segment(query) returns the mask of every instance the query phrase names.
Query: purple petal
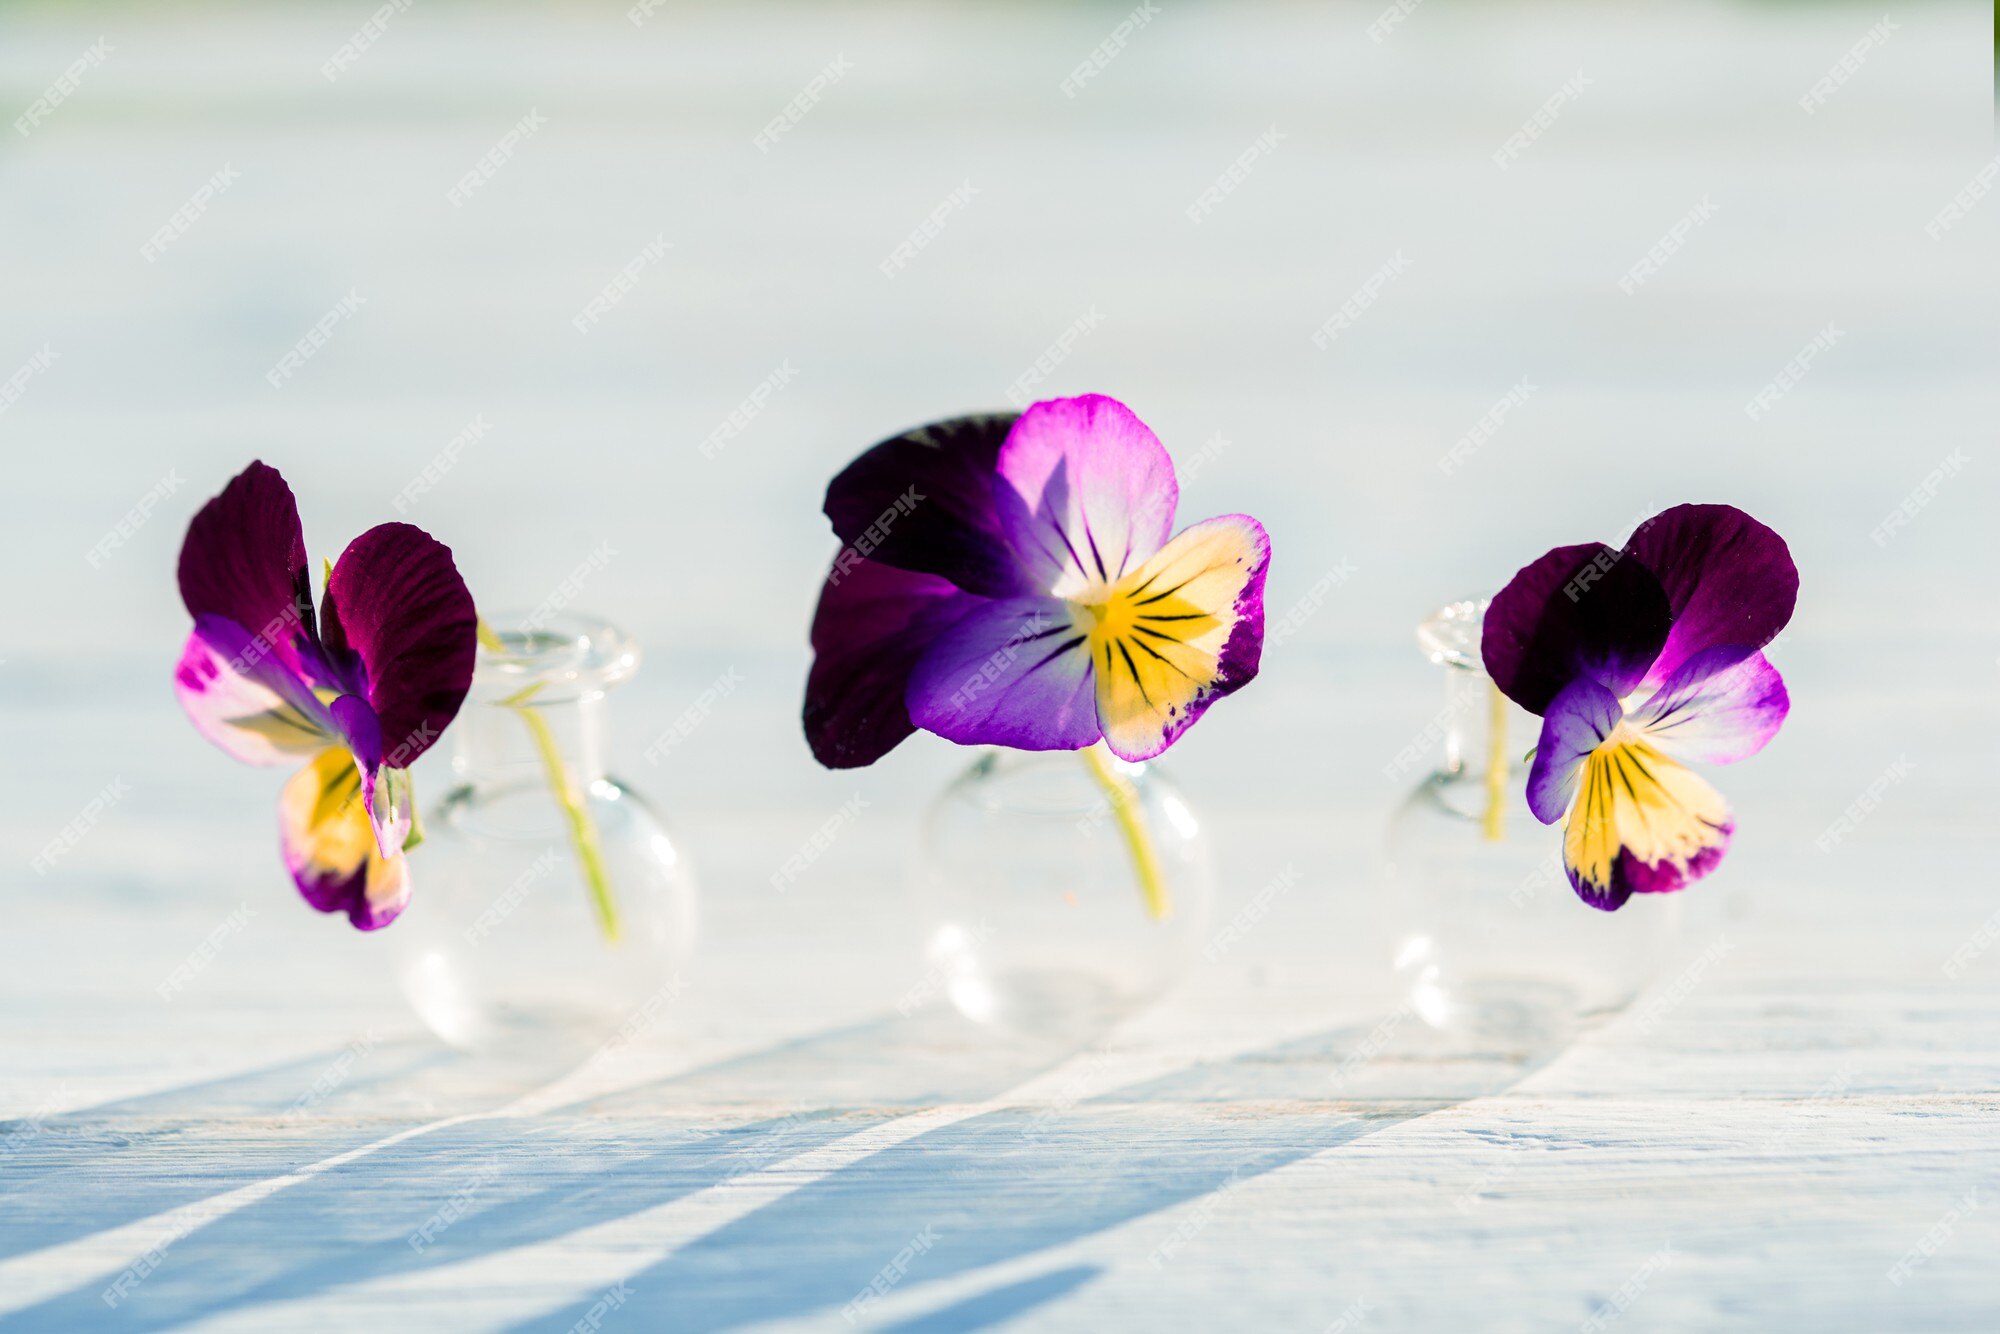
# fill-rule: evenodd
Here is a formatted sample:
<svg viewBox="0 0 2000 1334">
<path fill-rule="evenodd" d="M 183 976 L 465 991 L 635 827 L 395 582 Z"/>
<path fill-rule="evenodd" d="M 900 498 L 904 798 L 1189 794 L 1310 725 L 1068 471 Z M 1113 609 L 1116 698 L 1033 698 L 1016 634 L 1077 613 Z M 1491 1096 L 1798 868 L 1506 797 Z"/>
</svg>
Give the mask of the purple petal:
<svg viewBox="0 0 2000 1334">
<path fill-rule="evenodd" d="M 1022 504 L 1006 506 L 1001 514 L 1016 555 L 1038 590 L 1068 595 L 1094 583 L 1112 583 L 1153 556 L 1168 541 L 1179 491 L 1170 458 L 1153 433 L 1122 403 L 1099 394 L 1034 403 L 1017 420 L 999 454 L 997 469 Z"/>
<path fill-rule="evenodd" d="M 300 893 L 313 908 L 324 913 L 344 912 L 360 930 L 377 930 L 393 921 L 408 901 L 409 885 L 406 857 L 381 857 L 361 795 L 362 778 L 351 757 L 343 748 L 330 747 L 287 781 L 279 802 L 282 855 Z"/>
<path fill-rule="evenodd" d="M 1579 678 L 1593 678 L 1621 698 L 1637 686 L 1655 659 L 1670 630 L 1670 612 L 1665 594 L 1646 566 L 1599 542 L 1555 549 L 1519 571 L 1488 606 L 1483 625 L 1482 655 L 1487 672 L 1508 696 L 1531 713 L 1542 714 L 1560 691 Z"/>
<path fill-rule="evenodd" d="M 183 601 L 191 617 L 224 617 L 267 645 L 294 674 L 307 674 L 306 652 L 315 636 L 307 555 L 294 496 L 278 471 L 255 461 L 199 510 L 190 523 L 179 557 L 178 580 Z"/>
<path fill-rule="evenodd" d="M 941 576 L 969 592 L 999 597 L 1031 591 L 1014 559 L 998 515 L 996 459 L 1017 417 L 1012 413 L 969 416 L 931 424 L 881 442 L 856 459 L 830 483 L 823 508 L 839 538 L 854 556 L 912 572 Z"/>
<path fill-rule="evenodd" d="M 856 768 L 874 763 L 915 731 L 904 699 L 912 669 L 941 628 L 975 601 L 944 577 L 910 572 L 874 561 L 845 559 L 844 552 L 824 584 L 810 635 L 816 656 L 808 678 L 803 714 L 804 731 L 816 759 L 828 768 Z"/>
<path fill-rule="evenodd" d="M 1073 622 L 1069 605 L 1057 598 L 1021 597 L 978 601 L 941 632 L 910 676 L 907 697 L 910 719 L 918 726 L 959 744 L 1007 746 L 1027 750 L 1079 749 L 1100 739 L 1087 629 Z"/>
<path fill-rule="evenodd" d="M 1631 722 L 1660 748 L 1680 758 L 1716 763 L 1732 763 L 1757 753 L 1777 734 L 1788 713 L 1789 697 L 1781 676 L 1759 651 L 1738 646 L 1724 646 L 1705 650 L 1685 660 L 1650 699 L 1633 710 Z"/>
<path fill-rule="evenodd" d="M 1696 653 L 1731 644 L 1759 650 L 1781 631 L 1793 615 L 1798 589 L 1798 572 L 1784 540 L 1769 528 L 1733 506 L 1714 504 L 1689 505 L 1673 507 L 1641 525 L 1623 548 L 1649 569 L 1665 591 L 1673 613 L 1672 631 L 1644 683 L 1657 686 Z"/>
<path fill-rule="evenodd" d="M 1617 697 L 1600 683 L 1586 678 L 1572 683 L 1557 695 L 1545 712 L 1540 737 L 1528 775 L 1526 791 L 1528 806 L 1543 824 L 1552 824 L 1568 811 L 1575 796 L 1577 775 L 1586 757 L 1608 738 L 1623 716 Z"/>
<path fill-rule="evenodd" d="M 402 770 L 426 751 L 456 714 L 471 682 L 476 652 L 476 611 L 448 548 L 412 525 L 392 523 L 369 529 L 346 548 L 329 577 L 322 610 L 324 644 L 327 657 L 349 692 L 362 696 L 379 720 L 384 764 Z"/>
<path fill-rule="evenodd" d="M 174 676 L 176 698 L 199 733 L 240 762 L 266 766 L 292 761 L 325 748 L 331 736 L 331 719 L 304 681 L 270 651 L 258 658 L 250 648 L 251 637 L 231 620 L 213 615 L 203 617 L 187 641 Z"/>
</svg>

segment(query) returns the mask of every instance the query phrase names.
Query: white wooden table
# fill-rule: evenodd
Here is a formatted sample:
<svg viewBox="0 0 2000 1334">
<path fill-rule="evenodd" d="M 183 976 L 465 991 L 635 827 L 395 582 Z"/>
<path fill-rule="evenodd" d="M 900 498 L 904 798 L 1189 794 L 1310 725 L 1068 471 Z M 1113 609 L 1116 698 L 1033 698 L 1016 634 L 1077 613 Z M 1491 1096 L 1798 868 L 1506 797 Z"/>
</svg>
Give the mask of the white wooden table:
<svg viewBox="0 0 2000 1334">
<path fill-rule="evenodd" d="M 1123 7 L 660 7 L 635 26 L 621 2 L 537 12 L 410 6 L 330 82 L 367 6 L 261 11 L 33 8 L 0 14 L 0 101 L 21 115 L 79 63 L 71 92 L 0 146 L 0 384 L 30 366 L 0 413 L 4 926 L 0 940 L 0 1328 L 340 1329 L 896 1329 L 2000 1328 L 2000 992 L 1992 770 L 2000 657 L 1993 586 L 1999 202 L 1925 230 L 1994 155 L 1985 12 L 1975 4 L 1911 4 L 1811 115 L 1798 104 L 1881 17 L 1849 7 L 1475 8 L 1437 0 L 1373 41 L 1374 6 L 1162 6 L 1073 97 L 1061 85 L 1125 17 Z M 938 1013 L 899 1016 L 921 933 L 892 875 L 925 800 L 965 758 L 923 737 L 870 772 L 821 773 L 796 734 L 804 629 L 831 544 L 815 511 L 825 478 L 855 450 L 902 424 L 994 403 L 1079 319 L 1092 324 L 1034 393 L 1106 390 L 1132 401 L 1190 470 L 1185 517 L 1248 509 L 1274 532 L 1273 615 L 1301 612 L 1258 684 L 1209 716 L 1171 757 L 1224 854 L 1226 915 L 1289 865 L 1302 876 L 1249 935 L 1157 1008 L 1083 1051 L 998 1044 Z M 252 455 L 287 471 L 320 556 L 373 522 L 475 417 L 489 428 L 407 514 L 448 540 L 480 597 L 527 606 L 606 542 L 586 599 L 649 645 L 650 666 L 616 701 L 620 766 L 672 813 L 705 883 L 704 947 L 661 1040 L 584 1079 L 457 1056 L 427 1041 L 390 984 L 382 945 L 301 908 L 271 855 L 272 774 L 235 769 L 184 726 L 166 684 L 185 626 L 171 571 L 185 516 Z M 1657 994 L 1620 1018 L 1487 1062 L 1369 1040 L 1391 1008 L 1373 851 L 1396 792 L 1382 768 L 1433 715 L 1435 686 L 1408 638 L 1418 616 L 1539 554 L 1689 498 L 1734 500 L 1789 535 L 1806 576 L 1798 619 L 1777 650 L 1796 703 L 1781 741 L 1720 781 L 1743 815 L 1730 863 L 1689 897 L 1691 922 Z M 869 811 L 783 896 L 770 864 L 858 791 Z M 641 752 L 726 669 L 745 681 L 662 767 Z M 265 376 L 326 311 L 361 299 L 281 388 Z M 447 194 L 531 112 L 543 121 L 459 207 Z M 1756 421 L 1744 407 L 1829 325 L 1840 333 Z M 1438 463 L 1521 382 L 1525 400 L 1455 471 Z M 1324 348 L 1311 335 L 1398 255 L 1400 269 Z M 846 62 L 768 152 L 753 141 L 823 69 Z M 1681 247 L 1630 293 L 1618 280 L 1704 202 Z M 221 925 L 249 913 L 169 1002 L 157 988 Z M 630 290 L 583 334 L 572 320 L 651 244 Z M 1585 80 L 1504 169 L 1492 159 L 1580 71 Z M 892 278 L 880 266 L 955 191 L 961 200 Z M 788 382 L 733 436 L 717 430 L 781 366 Z M 1198 201 L 1261 138 L 1267 145 L 1211 209 Z M 407 1238 L 457 1198 L 463 1213 L 421 1251 Z M 183 228 L 174 215 L 219 173 L 229 180 Z M 150 517 L 88 557 L 152 493 Z"/>
</svg>

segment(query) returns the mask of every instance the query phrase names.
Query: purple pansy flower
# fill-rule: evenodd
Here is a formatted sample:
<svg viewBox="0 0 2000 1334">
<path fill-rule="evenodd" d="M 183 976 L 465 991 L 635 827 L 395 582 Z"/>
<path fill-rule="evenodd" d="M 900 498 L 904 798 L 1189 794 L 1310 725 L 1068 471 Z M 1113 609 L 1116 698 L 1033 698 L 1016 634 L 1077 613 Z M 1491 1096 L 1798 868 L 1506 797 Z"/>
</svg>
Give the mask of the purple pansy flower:
<svg viewBox="0 0 2000 1334">
<path fill-rule="evenodd" d="M 1209 519 L 1172 534 L 1178 489 L 1171 461 L 1152 431 L 1118 400 L 1091 395 L 1036 403 L 1021 413 L 958 418 L 901 434 L 868 450 L 831 482 L 824 509 L 843 544 L 824 585 L 811 635 L 815 655 L 803 705 L 806 736 L 819 762 L 836 769 L 871 764 L 919 728 L 961 744 L 1044 750 L 1082 749 L 1102 739 L 1121 759 L 1144 760 L 1160 754 L 1216 700 L 1248 683 L 1259 667 L 1269 541 L 1262 526 L 1245 514 Z"/>
<path fill-rule="evenodd" d="M 1567 816 L 1562 850 L 1571 884 L 1590 906 L 1615 911 L 1634 893 L 1677 891 L 1715 868 L 1734 834 L 1733 815 L 1718 792 L 1678 760 L 1730 763 L 1753 755 L 1776 735 L 1790 707 L 1784 681 L 1760 651 L 1786 626 L 1796 603 L 1799 577 L 1785 542 L 1771 529 L 1728 505 L 1682 505 L 1646 521 L 1618 551 L 1599 543 L 1557 548 L 1521 570 L 1492 601 L 1484 620 L 1482 652 L 1487 673 L 1507 696 L 1544 721 L 1527 780 L 1527 804 L 1544 824 Z"/>
<path fill-rule="evenodd" d="M 230 755 L 249 764 L 274 765 L 310 757 L 284 788 L 280 804 L 281 842 L 286 863 L 303 897 L 320 912 L 342 911 L 363 931 L 386 926 L 404 908 L 410 888 L 402 852 L 414 822 L 408 767 L 452 721 L 471 683 L 476 649 L 476 613 L 447 548 L 413 525 L 386 523 L 361 534 L 329 569 L 317 618 L 311 600 L 308 562 L 294 495 L 276 469 L 255 461 L 195 514 L 183 543 L 178 574 L 183 601 L 196 622 L 175 674 L 176 694 L 196 729 Z"/>
</svg>

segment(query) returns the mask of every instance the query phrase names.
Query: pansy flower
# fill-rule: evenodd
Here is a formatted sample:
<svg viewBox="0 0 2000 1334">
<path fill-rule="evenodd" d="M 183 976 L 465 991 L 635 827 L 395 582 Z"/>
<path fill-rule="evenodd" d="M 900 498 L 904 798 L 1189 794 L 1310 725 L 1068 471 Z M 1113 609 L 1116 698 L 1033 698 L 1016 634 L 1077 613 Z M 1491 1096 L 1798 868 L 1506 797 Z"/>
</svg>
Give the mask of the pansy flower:
<svg viewBox="0 0 2000 1334">
<path fill-rule="evenodd" d="M 363 931 L 386 926 L 402 910 L 410 890 L 403 852 L 414 823 L 408 766 L 434 742 L 456 714 L 471 682 L 476 649 L 474 604 L 447 548 L 419 529 L 399 522 L 376 526 L 355 539 L 327 570 L 323 597 L 316 617 L 300 520 L 292 492 L 276 470 L 255 461 L 200 510 L 190 524 L 179 559 L 178 585 L 194 626 L 175 675 L 176 696 L 199 732 L 238 760 L 262 766 L 307 761 L 284 786 L 280 802 L 281 845 L 287 866 L 306 901 L 321 912 L 343 912 Z"/>
<path fill-rule="evenodd" d="M 1677 891 L 1715 868 L 1728 848 L 1735 821 L 1721 794 L 1681 762 L 1731 763 L 1755 754 L 1778 732 L 1790 705 L 1783 680 L 1761 651 L 1790 621 L 1799 579 L 1786 544 L 1774 531 L 1729 505 L 1682 505 L 1646 521 L 1619 550 L 1597 543 L 1557 548 L 1521 570 L 1492 601 L 1484 619 L 1482 653 L 1488 675 L 1509 698 L 1544 720 L 1527 779 L 1527 803 L 1543 824 L 1567 817 L 1562 851 L 1570 882 L 1587 904 L 1614 911 L 1634 894 Z"/>
<path fill-rule="evenodd" d="M 1259 667 L 1269 541 L 1260 523 L 1245 515 L 1226 515 L 1172 532 L 1179 490 L 1170 458 L 1156 437 L 1125 405 L 1109 397 L 1090 395 L 1035 403 L 1023 412 L 958 418 L 897 435 L 862 454 L 830 483 L 824 510 L 843 546 L 824 583 L 811 633 L 814 657 L 802 721 L 819 762 L 835 769 L 870 765 L 919 728 L 958 743 L 1039 751 L 1083 749 L 1101 740 L 1123 760 L 1142 761 L 1164 752 L 1212 703 L 1250 681 Z"/>
</svg>

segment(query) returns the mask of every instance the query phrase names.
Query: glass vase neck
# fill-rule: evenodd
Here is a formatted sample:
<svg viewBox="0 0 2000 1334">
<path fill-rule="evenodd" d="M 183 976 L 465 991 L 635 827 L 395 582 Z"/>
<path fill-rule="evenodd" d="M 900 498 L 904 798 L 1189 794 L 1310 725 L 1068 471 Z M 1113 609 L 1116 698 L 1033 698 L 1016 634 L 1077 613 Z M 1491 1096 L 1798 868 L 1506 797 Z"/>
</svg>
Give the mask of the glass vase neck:
<svg viewBox="0 0 2000 1334">
<path fill-rule="evenodd" d="M 1445 705 L 1436 722 L 1443 749 L 1441 772 L 1452 776 L 1461 773 L 1469 766 L 1483 773 L 1494 750 L 1496 720 L 1501 728 L 1500 745 L 1505 748 L 1506 709 L 1493 707 L 1493 684 L 1484 669 L 1481 648 L 1484 615 L 1490 599 L 1472 598 L 1447 604 L 1420 623 L 1416 638 L 1428 661 L 1443 667 L 1445 680 Z"/>
<path fill-rule="evenodd" d="M 452 770 L 462 783 L 503 784 L 518 780 L 540 781 L 548 766 L 544 748 L 552 748 L 573 780 L 587 786 L 604 777 L 603 718 L 606 691 L 635 673 L 640 655 L 631 640 L 610 624 L 581 617 L 533 613 L 523 616 L 500 615 L 486 622 L 493 638 L 479 647 L 472 686 L 453 730 Z"/>
</svg>

